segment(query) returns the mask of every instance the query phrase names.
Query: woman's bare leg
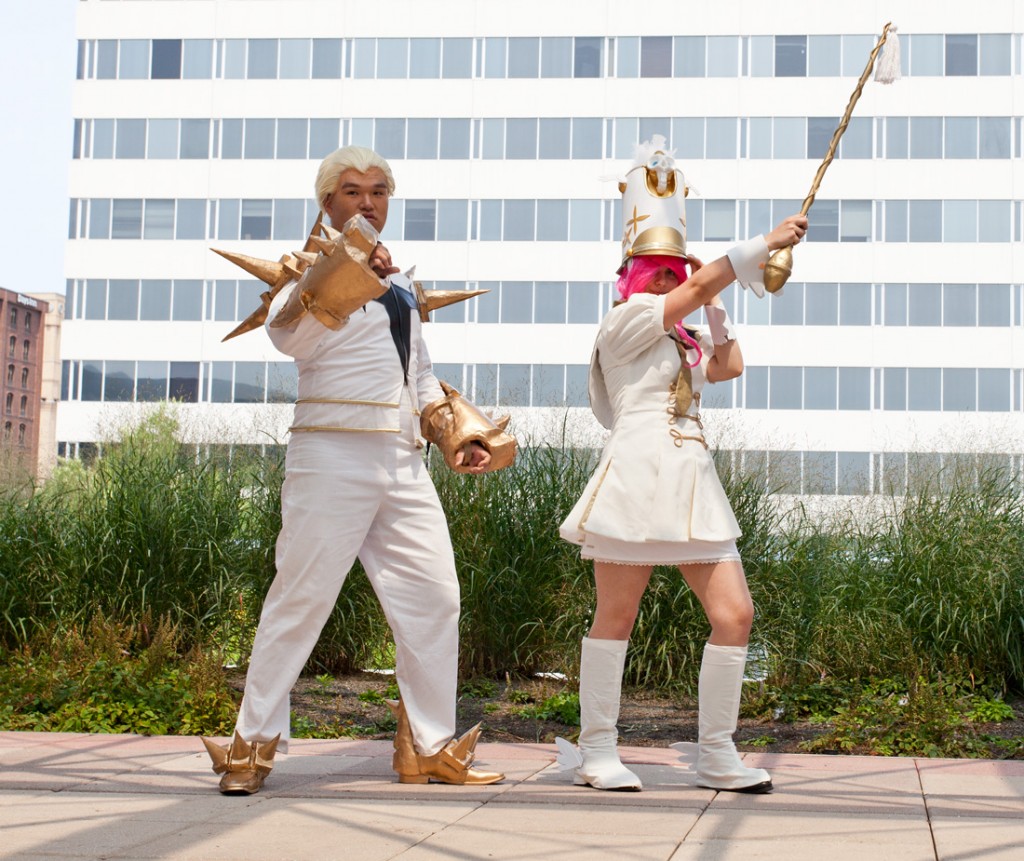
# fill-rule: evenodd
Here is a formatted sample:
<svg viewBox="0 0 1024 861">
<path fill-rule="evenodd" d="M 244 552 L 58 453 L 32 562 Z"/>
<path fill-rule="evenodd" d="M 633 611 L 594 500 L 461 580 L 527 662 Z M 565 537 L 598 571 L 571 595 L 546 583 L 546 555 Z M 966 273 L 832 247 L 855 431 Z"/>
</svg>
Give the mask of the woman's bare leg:
<svg viewBox="0 0 1024 861">
<path fill-rule="evenodd" d="M 653 566 L 627 565 L 594 561 L 594 574 L 597 597 L 597 603 L 594 619 L 589 635 L 593 639 L 628 640 L 638 611 L 640 600 L 648 584 Z"/>
</svg>

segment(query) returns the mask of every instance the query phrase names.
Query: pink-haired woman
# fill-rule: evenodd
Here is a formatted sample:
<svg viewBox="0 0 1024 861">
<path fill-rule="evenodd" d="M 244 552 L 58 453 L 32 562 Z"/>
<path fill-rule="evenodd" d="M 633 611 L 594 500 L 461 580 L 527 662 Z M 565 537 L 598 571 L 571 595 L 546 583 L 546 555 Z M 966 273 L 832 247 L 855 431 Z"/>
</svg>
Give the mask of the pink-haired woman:
<svg viewBox="0 0 1024 861">
<path fill-rule="evenodd" d="M 734 379 L 742 373 L 743 361 L 733 328 L 717 297 L 734 279 L 758 291 L 769 251 L 799 242 L 807 228 L 807 218 L 792 215 L 766 235 L 742 242 L 706 266 L 695 258 L 648 253 L 629 257 L 619 279 L 620 302 L 604 317 L 596 340 L 590 374 L 590 395 L 593 412 L 612 433 L 585 491 L 560 528 L 563 539 L 581 545 L 582 558 L 593 560 L 598 605 L 588 637 L 583 640 L 580 676 L 581 729 L 578 751 L 570 761 L 576 783 L 601 789 L 640 790 L 641 780 L 621 763 L 616 747 L 620 689 L 628 641 L 653 565 L 675 565 L 701 603 L 711 627 L 699 675 L 699 744 L 696 771 L 699 784 L 713 789 L 761 793 L 773 788 L 767 771 L 744 767 L 733 744 L 753 608 L 736 545 L 740 530 L 704 440 L 698 411 L 703 384 Z M 704 305 L 711 334 L 684 327 L 680 321 Z"/>
</svg>

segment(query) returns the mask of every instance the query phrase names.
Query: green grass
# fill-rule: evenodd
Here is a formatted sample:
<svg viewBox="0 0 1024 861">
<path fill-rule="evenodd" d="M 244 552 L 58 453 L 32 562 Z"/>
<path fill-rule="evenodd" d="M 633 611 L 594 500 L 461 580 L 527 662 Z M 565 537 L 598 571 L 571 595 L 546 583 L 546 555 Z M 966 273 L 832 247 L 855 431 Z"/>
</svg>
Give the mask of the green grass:
<svg viewBox="0 0 1024 861">
<path fill-rule="evenodd" d="M 723 480 L 744 533 L 739 545 L 757 610 L 752 640 L 767 653 L 764 708 L 834 720 L 875 679 L 898 679 L 909 692 L 951 677 L 970 680 L 989 702 L 1024 687 L 1024 499 L 1019 486 L 1001 472 L 978 469 L 919 477 L 913 494 L 877 497 L 873 516 L 837 506 L 828 518 L 801 508 L 784 512 L 759 474 L 738 475 L 722 468 Z M 106 625 L 130 631 L 140 644 L 155 620 L 171 631 L 177 658 L 206 653 L 226 664 L 245 666 L 265 593 L 273 576 L 283 464 L 278 456 L 226 458 L 180 445 L 173 411 L 162 408 L 105 444 L 95 464 L 64 463 L 44 487 L 7 481 L 0 494 L 0 667 L 8 673 L 46 652 L 42 641 L 81 643 Z M 580 640 L 589 627 L 594 599 L 590 567 L 557 534 L 558 525 L 578 497 L 595 463 L 595 452 L 572 447 L 569 435 L 561 445 L 522 444 L 519 459 L 511 469 L 484 476 L 456 475 L 432 458 L 430 466 L 449 523 L 462 588 L 461 667 L 464 680 L 494 680 L 544 670 L 576 677 Z M 629 653 L 626 682 L 656 689 L 693 691 L 708 625 L 696 600 L 673 569 L 657 569 L 641 606 Z M 383 614 L 364 574 L 354 568 L 306 669 L 320 675 L 393 664 L 394 649 Z M 103 726 L 153 719 L 97 699 L 97 689 L 77 694 L 81 720 Z M 38 699 L 47 706 L 28 712 L 22 687 L 5 685 L 0 712 L 9 723 L 30 712 L 75 725 L 70 711 L 58 720 L 55 689 Z M 146 712 L 145 698 L 133 695 L 123 702 Z M 470 696 L 483 683 L 471 681 L 463 691 Z M 85 676 L 105 679 L 94 666 Z"/>
</svg>

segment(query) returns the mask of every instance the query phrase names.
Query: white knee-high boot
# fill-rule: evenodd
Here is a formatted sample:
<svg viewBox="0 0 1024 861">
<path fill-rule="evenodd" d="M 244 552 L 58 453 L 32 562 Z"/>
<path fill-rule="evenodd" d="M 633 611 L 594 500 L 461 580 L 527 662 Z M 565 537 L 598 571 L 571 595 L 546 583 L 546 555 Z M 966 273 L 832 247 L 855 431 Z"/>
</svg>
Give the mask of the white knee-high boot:
<svg viewBox="0 0 1024 861">
<path fill-rule="evenodd" d="M 720 646 L 705 644 L 699 679 L 699 741 L 696 773 L 699 785 L 715 789 L 754 793 L 769 793 L 772 788 L 770 776 L 765 770 L 745 768 L 742 763 L 735 748 L 732 737 L 736 729 L 747 648 Z"/>
<path fill-rule="evenodd" d="M 574 783 L 578 785 L 588 784 L 596 789 L 638 791 L 643 787 L 637 776 L 622 765 L 617 750 L 618 733 L 616 725 L 619 713 L 622 678 L 628 641 L 584 638 L 582 643 L 580 683 L 581 731 L 579 738 L 579 747 L 584 762 L 575 770 Z"/>
</svg>

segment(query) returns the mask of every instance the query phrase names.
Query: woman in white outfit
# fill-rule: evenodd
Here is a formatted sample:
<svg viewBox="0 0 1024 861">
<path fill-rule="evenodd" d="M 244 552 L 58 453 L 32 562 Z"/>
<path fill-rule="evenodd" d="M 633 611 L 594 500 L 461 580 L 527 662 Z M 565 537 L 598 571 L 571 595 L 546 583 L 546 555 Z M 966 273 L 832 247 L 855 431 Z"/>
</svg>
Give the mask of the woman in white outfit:
<svg viewBox="0 0 1024 861">
<path fill-rule="evenodd" d="M 708 265 L 685 255 L 685 181 L 668 155 L 659 150 L 632 169 L 622 185 L 626 226 L 619 291 L 622 299 L 602 320 L 591 364 L 590 391 L 594 413 L 612 431 L 593 476 L 559 531 L 565 540 L 581 545 L 581 557 L 593 560 L 597 600 L 594 622 L 582 645 L 580 677 L 581 728 L 575 782 L 601 789 L 640 790 L 642 782 L 620 762 L 616 747 L 621 682 L 628 640 L 654 564 L 675 565 L 701 603 L 712 629 L 700 669 L 698 783 L 713 789 L 761 793 L 773 788 L 766 771 L 743 767 L 733 744 L 753 608 L 735 542 L 741 533 L 703 437 L 698 410 L 702 385 L 737 378 L 744 366 L 732 326 L 716 295 L 736 279 L 762 296 L 761 272 L 771 250 L 798 243 L 808 227 L 804 215 L 787 218 L 767 235 L 742 242 Z M 699 335 L 679 322 L 704 305 L 711 335 Z M 669 171 L 667 183 L 658 179 L 662 170 Z"/>
</svg>

